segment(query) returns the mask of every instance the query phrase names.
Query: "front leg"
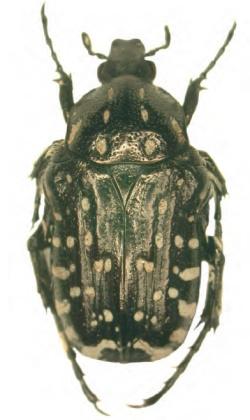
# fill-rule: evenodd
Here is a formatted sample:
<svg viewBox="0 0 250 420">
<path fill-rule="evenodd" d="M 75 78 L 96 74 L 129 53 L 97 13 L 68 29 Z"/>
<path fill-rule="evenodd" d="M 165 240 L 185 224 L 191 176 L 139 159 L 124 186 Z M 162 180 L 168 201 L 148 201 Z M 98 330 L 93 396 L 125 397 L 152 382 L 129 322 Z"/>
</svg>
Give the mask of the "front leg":
<svg viewBox="0 0 250 420">
<path fill-rule="evenodd" d="M 233 36 L 236 27 L 236 23 L 234 23 L 228 34 L 226 39 L 224 43 L 217 53 L 215 57 L 209 64 L 203 72 L 195 80 L 191 80 L 186 93 L 183 106 L 184 111 L 186 119 L 187 126 L 190 122 L 198 104 L 200 91 L 204 89 L 201 85 L 202 81 L 206 79 L 208 72 L 214 67 L 218 60 L 224 52 L 227 46 L 231 40 Z"/>
</svg>

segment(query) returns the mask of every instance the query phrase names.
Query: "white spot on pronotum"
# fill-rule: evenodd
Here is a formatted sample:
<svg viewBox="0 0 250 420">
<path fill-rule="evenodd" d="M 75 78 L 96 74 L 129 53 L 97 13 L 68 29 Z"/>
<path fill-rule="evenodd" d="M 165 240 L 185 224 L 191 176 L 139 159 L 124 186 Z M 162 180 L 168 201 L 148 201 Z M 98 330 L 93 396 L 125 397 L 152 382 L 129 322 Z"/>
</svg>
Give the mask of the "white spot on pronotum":
<svg viewBox="0 0 250 420">
<path fill-rule="evenodd" d="M 149 118 L 148 113 L 148 112 L 142 105 L 141 107 L 141 116 L 144 122 L 147 122 L 148 120 L 148 116 Z"/>
<path fill-rule="evenodd" d="M 54 212 L 54 217 L 56 221 L 62 221 L 63 219 L 62 220 L 62 215 L 60 213 L 56 212 Z"/>
<path fill-rule="evenodd" d="M 138 311 L 134 314 L 134 319 L 137 323 L 138 322 L 142 321 L 144 317 L 144 313 L 140 310 Z"/>
<path fill-rule="evenodd" d="M 177 248 L 181 249 L 183 246 L 184 242 L 183 238 L 179 235 L 176 235 L 174 239 L 175 245 Z"/>
<path fill-rule="evenodd" d="M 171 286 L 168 290 L 168 294 L 170 298 L 174 299 L 178 297 L 179 293 L 179 292 L 176 288 L 172 287 Z"/>
<path fill-rule="evenodd" d="M 103 271 L 103 268 L 104 264 L 103 259 L 99 259 L 101 260 L 96 260 L 94 263 L 94 270 L 99 273 Z"/>
<path fill-rule="evenodd" d="M 145 151 L 145 153 L 149 156 L 153 154 L 157 146 L 156 145 L 155 141 L 152 139 L 147 139 L 144 145 Z"/>
<path fill-rule="evenodd" d="M 172 270 L 174 274 L 179 274 L 180 269 L 179 268 L 178 266 L 173 266 L 173 269 Z"/>
<path fill-rule="evenodd" d="M 72 271 L 72 273 L 76 271 L 76 267 L 75 264 L 71 263 L 73 264 L 70 264 L 69 269 L 71 273 Z"/>
<path fill-rule="evenodd" d="M 70 271 L 64 267 L 60 266 L 52 266 L 52 275 L 61 280 L 66 280 L 68 279 L 70 275 Z"/>
<path fill-rule="evenodd" d="M 142 101 L 144 98 L 145 93 L 144 88 L 140 88 L 138 93 L 139 95 L 139 97 Z"/>
<path fill-rule="evenodd" d="M 105 110 L 103 114 L 103 120 L 105 124 L 107 124 L 110 118 L 110 111 L 109 110 Z"/>
<path fill-rule="evenodd" d="M 155 242 L 158 249 L 161 249 L 163 246 L 163 234 L 160 232 L 158 232 L 155 237 Z"/>
<path fill-rule="evenodd" d="M 166 212 L 168 205 L 167 201 L 165 199 L 161 199 L 158 206 L 158 211 L 160 215 L 162 215 Z"/>
<path fill-rule="evenodd" d="M 199 246 L 199 240 L 196 238 L 191 238 L 188 242 L 188 244 L 189 248 L 193 249 L 197 249 Z"/>
<path fill-rule="evenodd" d="M 103 312 L 105 322 L 109 323 L 113 321 L 113 315 L 111 311 L 107 309 L 104 309 Z"/>
<path fill-rule="evenodd" d="M 53 237 L 52 239 L 52 243 L 54 247 L 59 248 L 61 245 L 61 239 L 58 237 Z"/>
<path fill-rule="evenodd" d="M 112 268 L 112 262 L 110 258 L 107 258 L 104 263 L 104 271 L 106 272 L 110 272 Z"/>
<path fill-rule="evenodd" d="M 112 87 L 110 89 L 109 87 L 107 94 L 109 102 L 110 101 L 113 99 L 114 91 Z"/>
<path fill-rule="evenodd" d="M 105 138 L 99 138 L 96 142 L 96 149 L 100 155 L 104 155 L 106 153 L 107 149 L 107 143 Z"/>
<path fill-rule="evenodd" d="M 154 268 L 154 263 L 149 261 L 145 261 L 144 264 L 144 268 L 147 273 L 149 273 L 153 272 Z"/>
<path fill-rule="evenodd" d="M 72 298 L 76 298 L 80 296 L 81 292 L 81 291 L 80 287 L 74 286 L 76 287 L 71 287 L 70 290 L 70 295 Z"/>
<path fill-rule="evenodd" d="M 187 334 L 187 330 L 183 329 L 184 328 L 181 328 L 174 330 L 171 334 L 169 338 L 169 339 L 171 342 L 175 342 L 181 344 L 184 340 Z"/>
<path fill-rule="evenodd" d="M 93 239 L 92 235 L 90 231 L 89 231 L 85 234 L 84 241 L 85 245 L 88 247 L 90 247 L 92 245 L 93 241 Z"/>
<path fill-rule="evenodd" d="M 67 174 L 66 177 L 67 182 L 70 183 L 72 182 L 72 176 L 69 174 Z"/>
<path fill-rule="evenodd" d="M 70 302 L 66 299 L 62 300 L 64 301 L 60 301 L 56 300 L 55 303 L 56 310 L 58 315 L 64 315 L 69 313 L 71 308 Z"/>
<path fill-rule="evenodd" d="M 180 126 L 178 122 L 174 117 L 170 117 L 170 122 L 173 130 L 180 144 L 184 144 L 186 141 L 186 139 L 181 127 Z"/>
<path fill-rule="evenodd" d="M 185 281 L 191 281 L 198 278 L 200 274 L 200 268 L 198 267 L 190 267 L 192 268 L 188 268 L 179 273 L 180 278 Z"/>
<path fill-rule="evenodd" d="M 90 322 L 90 326 L 95 328 L 96 326 L 97 328 L 98 322 L 97 320 L 93 320 Z"/>
<path fill-rule="evenodd" d="M 88 211 L 90 208 L 90 203 L 88 198 L 86 197 L 84 197 L 81 201 L 81 206 L 84 211 Z"/>
<path fill-rule="evenodd" d="M 188 220 L 190 223 L 194 222 L 195 218 L 194 219 L 194 215 L 190 215 L 188 218 Z"/>
<path fill-rule="evenodd" d="M 156 325 L 158 321 L 156 316 L 155 315 L 151 317 L 153 318 L 150 319 L 150 321 L 152 325 Z"/>
<path fill-rule="evenodd" d="M 72 125 L 70 133 L 68 139 L 68 144 L 71 144 L 73 141 L 75 137 L 81 126 L 81 121 L 80 119 L 77 123 L 73 124 Z"/>
<path fill-rule="evenodd" d="M 187 303 L 187 302 L 183 300 L 179 300 L 178 305 L 178 309 L 180 316 L 188 318 L 192 318 L 194 316 L 196 309 L 197 304 L 195 303 Z"/>
<path fill-rule="evenodd" d="M 155 291 L 153 295 L 153 299 L 155 302 L 161 300 L 163 296 L 163 294 L 162 290 L 158 290 L 156 291 Z"/>
<path fill-rule="evenodd" d="M 95 291 L 93 287 L 89 286 L 85 288 L 84 292 L 85 296 L 86 296 L 92 299 L 95 297 Z"/>
<path fill-rule="evenodd" d="M 75 243 L 75 238 L 71 236 L 68 236 L 66 240 L 66 244 L 68 248 L 73 248 Z"/>
</svg>

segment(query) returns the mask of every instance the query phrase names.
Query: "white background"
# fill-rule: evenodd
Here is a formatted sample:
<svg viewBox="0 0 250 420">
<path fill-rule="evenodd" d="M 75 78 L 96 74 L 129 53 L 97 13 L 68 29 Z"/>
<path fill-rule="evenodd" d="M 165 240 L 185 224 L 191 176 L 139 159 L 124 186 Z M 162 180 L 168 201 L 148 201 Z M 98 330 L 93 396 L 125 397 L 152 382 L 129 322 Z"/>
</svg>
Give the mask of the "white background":
<svg viewBox="0 0 250 420">
<path fill-rule="evenodd" d="M 224 298 L 224 308 L 220 327 L 216 333 L 209 336 L 183 376 L 169 393 L 155 406 L 140 411 L 122 409 L 117 400 L 127 401 L 130 391 L 130 402 L 139 390 L 141 396 L 149 395 L 151 386 L 156 390 L 163 381 L 169 363 L 168 358 L 147 368 L 140 366 L 135 370 L 128 366 L 86 363 L 92 373 L 95 389 L 106 392 L 104 407 L 110 409 L 114 402 L 114 419 L 173 419 L 249 419 L 250 336 L 249 315 L 250 308 L 249 243 L 249 156 L 250 14 L 250 8 L 247 1 L 203 1 L 187 0 L 117 1 L 47 0 L 46 11 L 49 21 L 49 28 L 55 48 L 66 71 L 73 74 L 75 100 L 97 85 L 96 69 L 101 61 L 88 55 L 81 43 L 80 35 L 83 30 L 90 34 L 95 50 L 108 54 L 111 41 L 115 38 L 141 38 L 148 50 L 161 44 L 164 38 L 163 26 L 168 23 L 172 36 L 171 46 L 153 57 L 158 69 L 156 84 L 171 92 L 181 103 L 190 78 L 197 76 L 206 66 L 222 43 L 234 20 L 239 24 L 235 36 L 227 50 L 204 84 L 209 89 L 201 93 L 200 103 L 189 128 L 189 138 L 195 147 L 206 150 L 215 160 L 226 177 L 229 193 L 223 204 L 224 234 L 226 260 Z M 29 234 L 34 190 L 34 186 L 28 177 L 34 161 L 43 149 L 54 140 L 64 137 L 65 127 L 58 101 L 58 86 L 51 81 L 55 76 L 55 68 L 44 40 L 39 15 L 41 4 L 38 0 L 10 1 L 1 5 L 2 74 L 1 81 L 1 161 L 2 235 L 3 254 L 1 284 L 1 363 L 0 378 L 2 387 L 0 408 L 2 420 L 23 419 L 102 419 L 85 400 L 62 350 L 51 316 L 46 314 L 36 293 L 34 276 L 26 249 L 26 239 Z"/>
</svg>

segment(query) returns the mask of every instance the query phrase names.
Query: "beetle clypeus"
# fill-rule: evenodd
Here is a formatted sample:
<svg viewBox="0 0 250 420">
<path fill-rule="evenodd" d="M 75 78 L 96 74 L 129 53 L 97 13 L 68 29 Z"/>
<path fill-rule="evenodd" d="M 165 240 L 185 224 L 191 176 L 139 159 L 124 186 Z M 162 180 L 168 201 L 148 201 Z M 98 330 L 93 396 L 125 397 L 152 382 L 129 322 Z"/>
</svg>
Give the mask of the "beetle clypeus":
<svg viewBox="0 0 250 420">
<path fill-rule="evenodd" d="M 165 44 L 146 53 L 142 42 L 138 39 L 113 41 L 109 56 L 93 52 L 90 39 L 86 33 L 82 33 L 82 40 L 89 53 L 105 60 L 98 68 L 98 76 L 102 85 L 83 96 L 77 103 L 73 102 L 71 77 L 65 73 L 57 57 L 47 30 L 47 18 L 42 7 L 42 19 L 45 37 L 59 73 L 60 102 L 67 125 L 66 139 L 53 142 L 36 162 L 32 175 L 38 181 L 33 222 L 37 222 L 41 195 L 45 195 L 45 206 L 42 219 L 28 244 L 40 293 L 45 307 L 51 309 L 68 356 L 85 395 L 97 407 L 98 399 L 88 387 L 76 359 L 76 351 L 99 360 L 125 363 L 154 361 L 169 355 L 183 343 L 195 314 L 199 295 L 201 272 L 201 263 L 204 259 L 209 265 L 206 302 L 201 317 L 202 329 L 188 353 L 171 378 L 166 381 L 161 391 L 143 402 L 143 407 L 153 404 L 166 393 L 186 367 L 209 330 L 218 326 L 221 306 L 223 260 L 220 200 L 226 192 L 225 180 L 207 152 L 195 150 L 189 143 L 186 129 L 197 106 L 201 84 L 224 51 L 233 36 L 236 25 L 232 27 L 223 45 L 214 59 L 196 80 L 191 81 L 182 106 L 168 93 L 152 83 L 156 73 L 154 63 L 144 59 L 169 46 L 170 32 L 165 26 Z M 205 236 L 208 222 L 209 202 L 212 197 L 215 201 L 215 236 Z"/>
</svg>

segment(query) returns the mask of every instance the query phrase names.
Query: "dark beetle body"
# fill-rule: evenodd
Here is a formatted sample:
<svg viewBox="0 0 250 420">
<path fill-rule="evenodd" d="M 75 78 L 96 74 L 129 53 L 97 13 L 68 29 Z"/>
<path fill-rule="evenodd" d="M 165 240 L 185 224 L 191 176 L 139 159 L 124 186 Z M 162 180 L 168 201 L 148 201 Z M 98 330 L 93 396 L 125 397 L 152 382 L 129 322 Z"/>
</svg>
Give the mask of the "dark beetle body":
<svg viewBox="0 0 250 420">
<path fill-rule="evenodd" d="M 178 168 L 174 161 L 178 148 L 183 149 L 187 145 L 178 143 L 171 129 L 170 117 L 177 119 L 185 132 L 184 114 L 180 105 L 167 93 L 132 76 L 121 76 L 106 86 L 99 88 L 86 95 L 72 109 L 68 123 L 67 147 L 62 144 L 45 172 L 45 182 L 47 194 L 54 213 L 62 216 L 54 220 L 53 238 L 60 238 L 61 247 L 52 246 L 51 251 L 53 264 L 52 269 L 55 300 L 62 322 L 74 345 L 84 354 L 104 360 L 127 362 L 155 360 L 168 354 L 183 342 L 195 312 L 199 291 L 200 267 L 203 247 L 196 246 L 198 224 L 185 210 L 185 206 L 192 197 L 198 183 L 190 171 Z M 66 268 L 68 276 L 64 281 L 65 270 L 62 274 L 58 267 Z M 148 120 L 144 121 L 141 108 L 148 113 Z M 68 301 L 72 289 L 79 294 Z M 104 122 L 105 112 L 109 112 L 109 121 Z M 195 243 L 194 249 L 187 246 L 190 240 Z M 73 246 L 66 247 L 71 237 Z M 76 267 L 75 271 L 69 272 L 72 264 Z"/>
<path fill-rule="evenodd" d="M 82 373 L 76 363 L 73 348 L 90 357 L 111 362 L 143 362 L 157 360 L 170 354 L 184 342 L 195 314 L 199 296 L 202 260 L 206 260 L 210 265 L 209 281 L 206 304 L 202 315 L 203 329 L 173 380 L 165 385 L 162 391 L 144 403 L 149 405 L 157 400 L 175 381 L 201 343 L 208 329 L 217 327 L 220 308 L 221 282 L 224 259 L 221 248 L 220 199 L 226 191 L 224 179 L 209 156 L 190 147 L 186 129 L 198 102 L 200 84 L 211 66 L 189 86 L 183 107 L 170 94 L 154 85 L 155 65 L 143 58 L 159 49 L 146 53 L 140 40 L 125 41 L 119 40 L 114 41 L 107 61 L 99 66 L 98 73 L 102 86 L 92 91 L 73 104 L 71 79 L 62 71 L 49 38 L 44 14 L 45 35 L 60 72 L 60 99 L 67 125 L 66 139 L 53 143 L 36 163 L 33 173 L 38 183 L 34 221 L 37 219 L 41 193 L 45 194 L 45 207 L 43 219 L 29 243 L 39 289 L 45 305 L 51 308 L 75 371 L 89 400 L 96 404 L 98 400 L 87 387 Z M 216 224 L 215 237 L 205 237 L 208 220 L 209 199 L 215 197 L 216 208 L 215 219 Z M 88 36 L 83 33 L 83 41 L 89 52 L 93 54 Z M 214 63 L 223 52 L 233 33 L 233 28 Z M 106 56 L 95 54 L 101 58 Z"/>
</svg>

